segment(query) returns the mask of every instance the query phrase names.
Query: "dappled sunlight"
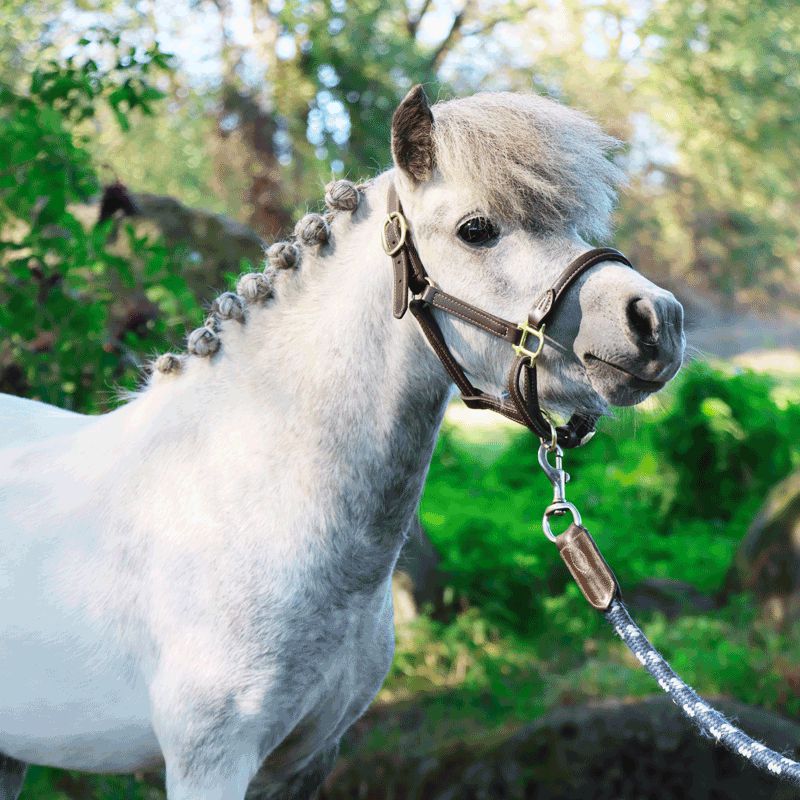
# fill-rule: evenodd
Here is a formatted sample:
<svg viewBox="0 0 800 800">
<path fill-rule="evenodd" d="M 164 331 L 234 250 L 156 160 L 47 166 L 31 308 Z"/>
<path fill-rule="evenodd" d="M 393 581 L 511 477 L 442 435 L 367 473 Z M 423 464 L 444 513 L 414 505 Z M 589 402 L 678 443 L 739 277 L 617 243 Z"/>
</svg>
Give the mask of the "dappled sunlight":
<svg viewBox="0 0 800 800">
<path fill-rule="evenodd" d="M 783 348 L 781 349 L 750 351 L 732 359 L 733 364 L 759 372 L 770 374 L 776 377 L 800 379 L 800 350 Z"/>
</svg>

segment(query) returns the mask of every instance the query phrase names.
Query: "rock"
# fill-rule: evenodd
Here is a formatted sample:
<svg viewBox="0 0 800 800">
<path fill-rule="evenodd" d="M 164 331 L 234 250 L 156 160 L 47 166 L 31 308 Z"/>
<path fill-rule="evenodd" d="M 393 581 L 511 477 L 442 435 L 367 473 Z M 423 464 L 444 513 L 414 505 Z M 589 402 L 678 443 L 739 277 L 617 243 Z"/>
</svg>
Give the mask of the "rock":
<svg viewBox="0 0 800 800">
<path fill-rule="evenodd" d="M 797 797 L 797 790 L 759 771 L 711 741 L 700 737 L 666 696 L 657 696 L 634 702 L 615 702 L 559 708 L 510 736 L 449 746 L 434 754 L 411 756 L 393 750 L 359 759 L 355 754 L 341 760 L 325 785 L 319 800 L 402 798 L 408 800 L 637 800 L 652 798 L 659 800 L 783 800 Z M 800 754 L 800 726 L 769 712 L 730 701 L 717 703 L 721 710 L 739 721 L 746 731 L 766 744 L 795 758 Z"/>
<path fill-rule="evenodd" d="M 726 592 L 748 591 L 754 593 L 764 609 L 775 622 L 784 623 L 800 618 L 800 471 L 785 479 L 774 488 L 738 548 L 726 585 Z"/>
<path fill-rule="evenodd" d="M 245 260 L 258 269 L 264 261 L 265 242 L 250 228 L 223 215 L 192 208 L 171 197 L 145 193 L 132 193 L 131 198 L 136 210 L 134 216 L 124 216 L 117 222 L 118 228 L 113 248 L 124 254 L 129 254 L 127 240 L 120 228 L 122 223 L 131 224 L 138 236 L 149 235 L 153 238 L 161 236 L 170 248 L 185 247 L 190 255 L 189 264 L 184 275 L 192 291 L 201 296 L 208 295 L 208 286 L 222 286 L 225 273 L 238 273 L 242 271 L 241 262 Z M 97 222 L 100 212 L 99 204 L 88 204 L 71 207 L 70 211 L 88 228 Z"/>
<path fill-rule="evenodd" d="M 708 612 L 718 607 L 720 603 L 714 598 L 702 593 L 690 584 L 682 581 L 667 579 L 646 579 L 631 589 L 624 592 L 624 599 L 633 612 L 660 612 L 670 619 L 676 618 L 686 613 Z"/>
</svg>

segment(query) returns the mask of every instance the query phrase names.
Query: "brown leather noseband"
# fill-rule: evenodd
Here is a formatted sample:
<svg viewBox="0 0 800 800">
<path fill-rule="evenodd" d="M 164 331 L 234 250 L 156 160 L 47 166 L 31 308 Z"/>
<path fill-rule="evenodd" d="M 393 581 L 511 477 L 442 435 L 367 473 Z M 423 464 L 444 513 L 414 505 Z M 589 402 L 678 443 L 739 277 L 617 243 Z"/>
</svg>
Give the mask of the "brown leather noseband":
<svg viewBox="0 0 800 800">
<path fill-rule="evenodd" d="M 571 285 L 590 268 L 604 261 L 615 261 L 631 267 L 629 260 L 614 248 L 596 248 L 583 253 L 570 263 L 552 286 L 539 297 L 523 323 L 515 324 L 469 304 L 441 290 L 429 277 L 416 248 L 396 190 L 392 183 L 388 195 L 388 212 L 382 232 L 384 249 L 392 259 L 394 274 L 393 297 L 393 313 L 398 320 L 410 309 L 435 353 L 460 391 L 464 402 L 470 408 L 490 409 L 527 427 L 544 442 L 567 448 L 576 447 L 588 440 L 594 432 L 595 418 L 576 414 L 563 426 L 555 428 L 544 415 L 539 404 L 535 363 L 545 344 L 545 325 Z M 439 309 L 508 342 L 516 354 L 508 379 L 509 402 L 484 392 L 473 386 L 449 349 L 432 310 Z"/>
</svg>

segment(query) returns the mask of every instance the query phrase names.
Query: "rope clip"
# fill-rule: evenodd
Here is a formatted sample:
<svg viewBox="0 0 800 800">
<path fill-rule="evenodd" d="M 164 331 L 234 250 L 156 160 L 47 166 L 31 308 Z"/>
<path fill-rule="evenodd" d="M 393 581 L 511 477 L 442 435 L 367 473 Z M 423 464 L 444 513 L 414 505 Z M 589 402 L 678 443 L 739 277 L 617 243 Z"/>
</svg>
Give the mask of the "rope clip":
<svg viewBox="0 0 800 800">
<path fill-rule="evenodd" d="M 565 499 L 565 485 L 571 477 L 563 468 L 563 452 L 560 446 L 544 442 L 539 446 L 538 461 L 540 466 L 553 486 L 553 501 L 545 510 L 542 521 L 542 526 L 545 534 L 550 541 L 556 542 L 556 536 L 551 529 L 550 516 L 562 516 L 569 512 L 572 516 L 574 524 L 582 526 L 581 515 L 576 507 Z M 555 465 L 551 464 L 548 459 L 549 452 L 555 453 Z"/>
<path fill-rule="evenodd" d="M 565 484 L 569 481 L 570 477 L 568 473 L 563 469 L 563 449 L 557 444 L 553 447 L 548 443 L 542 443 L 539 448 L 538 453 L 538 462 L 540 466 L 553 486 L 553 504 L 566 503 L 565 488 Z M 551 465 L 548 459 L 548 455 L 551 451 L 555 453 L 555 465 Z"/>
</svg>

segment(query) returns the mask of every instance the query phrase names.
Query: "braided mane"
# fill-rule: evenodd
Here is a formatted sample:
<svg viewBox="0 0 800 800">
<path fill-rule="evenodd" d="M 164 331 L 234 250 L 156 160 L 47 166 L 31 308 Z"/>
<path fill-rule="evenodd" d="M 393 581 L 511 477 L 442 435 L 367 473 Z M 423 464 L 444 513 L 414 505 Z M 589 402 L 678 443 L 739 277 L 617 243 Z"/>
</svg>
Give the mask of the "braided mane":
<svg viewBox="0 0 800 800">
<path fill-rule="evenodd" d="M 338 180 L 326 185 L 325 202 L 329 210 L 326 214 L 309 213 L 302 217 L 295 226 L 291 240 L 276 242 L 266 250 L 266 266 L 263 271 L 244 274 L 239 278 L 235 292 L 225 292 L 214 300 L 204 324 L 190 333 L 187 338 L 187 350 L 190 355 L 208 357 L 217 352 L 221 345 L 220 333 L 223 321 L 232 320 L 244 325 L 248 306 L 263 304 L 275 297 L 275 286 L 281 274 L 297 269 L 301 262 L 302 248 L 318 247 L 328 242 L 331 231 L 330 224 L 335 212 L 353 212 L 358 207 L 365 184 L 358 185 L 346 180 Z M 152 374 L 176 374 L 182 370 L 187 356 L 169 352 L 161 355 L 151 363 Z"/>
</svg>

